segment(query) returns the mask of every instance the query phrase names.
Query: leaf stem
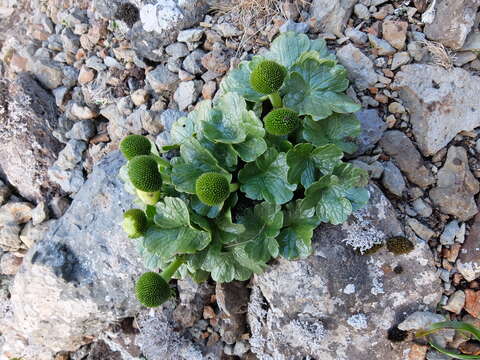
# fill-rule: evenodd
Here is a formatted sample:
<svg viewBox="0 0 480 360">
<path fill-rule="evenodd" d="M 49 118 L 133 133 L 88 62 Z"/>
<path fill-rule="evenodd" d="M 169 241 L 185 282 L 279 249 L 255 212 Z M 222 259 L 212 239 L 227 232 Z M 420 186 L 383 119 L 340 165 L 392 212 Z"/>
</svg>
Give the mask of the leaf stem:
<svg viewBox="0 0 480 360">
<path fill-rule="evenodd" d="M 234 184 L 230 184 L 230 192 L 234 192 L 238 190 L 239 189 L 239 185 L 236 183 L 232 183 Z"/>
<path fill-rule="evenodd" d="M 171 279 L 173 275 L 178 269 L 181 265 L 185 263 L 185 259 L 182 257 L 177 257 L 171 264 L 167 266 L 167 267 L 161 274 L 164 280 L 168 283 Z"/>
<path fill-rule="evenodd" d="M 279 108 L 283 107 L 283 104 L 282 99 L 279 92 L 277 90 L 277 92 L 270 94 L 269 97 L 271 103 L 274 109 L 275 108 Z"/>
</svg>

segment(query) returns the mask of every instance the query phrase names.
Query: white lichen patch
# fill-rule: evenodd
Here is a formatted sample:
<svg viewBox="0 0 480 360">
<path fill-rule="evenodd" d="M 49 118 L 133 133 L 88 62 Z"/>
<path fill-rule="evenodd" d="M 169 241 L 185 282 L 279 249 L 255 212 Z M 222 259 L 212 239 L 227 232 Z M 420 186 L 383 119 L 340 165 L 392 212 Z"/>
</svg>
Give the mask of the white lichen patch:
<svg viewBox="0 0 480 360">
<path fill-rule="evenodd" d="M 322 339 L 327 335 L 323 323 L 317 320 L 315 321 L 303 319 L 295 319 L 284 326 L 284 332 L 285 342 L 294 347 L 298 347 L 299 346 L 304 349 L 308 349 L 313 354 L 322 351 Z"/>
<path fill-rule="evenodd" d="M 369 328 L 368 327 L 366 314 L 359 313 L 354 315 L 353 315 L 347 319 L 347 323 L 352 327 L 358 330 Z"/>
<path fill-rule="evenodd" d="M 155 4 L 148 4 L 142 7 L 140 11 L 140 17 L 144 30 L 148 32 L 154 31 L 160 33 L 167 31 L 175 27 L 175 24 L 184 17 L 176 2 L 172 0 L 162 0 Z"/>
<path fill-rule="evenodd" d="M 343 292 L 348 295 L 355 293 L 355 285 L 353 284 L 349 284 L 344 288 Z"/>
<path fill-rule="evenodd" d="M 372 285 L 371 292 L 374 295 L 384 294 L 383 279 L 384 273 L 382 269 L 383 262 L 381 260 L 377 260 L 371 257 L 367 263 L 369 275 L 372 281 Z"/>
</svg>

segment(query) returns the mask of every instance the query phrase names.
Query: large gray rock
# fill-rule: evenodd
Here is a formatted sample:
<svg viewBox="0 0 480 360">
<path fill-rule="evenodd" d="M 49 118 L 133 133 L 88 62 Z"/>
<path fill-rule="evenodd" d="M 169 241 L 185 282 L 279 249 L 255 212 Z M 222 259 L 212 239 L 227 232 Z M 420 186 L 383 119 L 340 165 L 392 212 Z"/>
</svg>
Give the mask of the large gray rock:
<svg viewBox="0 0 480 360">
<path fill-rule="evenodd" d="M 53 136 L 52 132 L 57 126 L 58 113 L 54 97 L 44 90 L 30 75 L 23 73 L 13 82 L 8 85 L 3 84 L 0 93 L 0 107 L 4 110 L 1 115 L 0 144 L 0 170 L 11 184 L 16 187 L 22 196 L 32 201 L 40 201 L 50 198 L 56 187 L 50 183 L 46 170 L 51 166 L 62 147 L 61 143 Z"/>
<path fill-rule="evenodd" d="M 357 48 L 352 43 L 344 46 L 337 51 L 337 56 L 339 61 L 348 71 L 349 78 L 353 81 L 358 88 L 362 90 L 372 86 L 377 82 L 378 76 L 374 69 L 373 62 Z"/>
<path fill-rule="evenodd" d="M 381 241 L 402 231 L 392 206 L 378 188 L 370 187 L 372 199 L 367 208 L 356 213 L 342 226 L 323 225 L 314 234 L 314 254 L 307 259 L 296 261 L 277 260 L 264 274 L 255 277 L 249 308 L 248 318 L 252 334 L 250 341 L 253 351 L 260 359 L 291 359 L 312 358 L 326 360 L 369 360 L 402 359 L 411 346 L 410 342 L 392 343 L 387 338 L 388 330 L 403 320 L 405 316 L 415 311 L 434 308 L 442 293 L 441 285 L 436 273 L 430 249 L 426 243 L 417 242 L 414 250 L 406 255 L 396 256 L 384 249 L 370 256 L 357 255 L 345 242 Z"/>
<path fill-rule="evenodd" d="M 448 71 L 438 66 L 419 64 L 405 65 L 396 76 L 393 88 L 399 91 L 400 96 L 411 115 L 411 122 L 413 126 L 413 132 L 420 149 L 424 155 L 429 156 L 434 154 L 446 145 L 462 130 L 472 130 L 480 125 L 480 117 L 479 113 L 480 105 L 480 77 L 474 76 L 462 69 L 458 68 Z"/>
<path fill-rule="evenodd" d="M 53 359 L 52 353 L 63 350 L 73 351 L 101 333 L 110 323 L 125 317 L 133 316 L 140 308 L 133 291 L 135 280 L 144 269 L 134 242 L 125 235 L 120 226 L 123 212 L 132 206 L 132 197 L 125 192 L 117 174 L 124 161 L 120 152 L 113 152 L 98 164 L 64 216 L 56 223 L 44 239 L 29 250 L 11 288 L 11 302 L 13 315 L 9 324 L 2 323 L 1 332 L 7 339 L 3 351 L 14 351 L 17 356 L 29 349 L 36 349 L 36 359 Z"/>
<path fill-rule="evenodd" d="M 479 192 L 480 188 L 479 183 L 471 172 L 469 166 L 467 154 L 466 150 L 462 147 L 451 146 L 447 154 L 447 158 L 444 165 L 438 173 L 438 177 L 437 186 L 431 190 L 429 194 L 434 204 L 438 206 L 443 213 L 452 215 L 462 221 L 470 220 L 478 211 L 474 196 Z"/>
<path fill-rule="evenodd" d="M 351 14 L 354 6 L 357 2 L 357 0 L 313 0 L 310 9 L 310 15 L 318 21 L 323 30 L 333 33 L 342 38 L 345 25 Z"/>
<path fill-rule="evenodd" d="M 437 0 L 435 20 L 430 24 L 426 24 L 425 29 L 425 34 L 428 39 L 440 42 L 444 45 L 453 49 L 461 49 L 475 22 L 475 17 L 480 4 L 480 0 Z"/>
<path fill-rule="evenodd" d="M 355 114 L 361 124 L 362 131 L 358 138 L 354 140 L 358 147 L 358 148 L 354 155 L 360 155 L 372 150 L 380 139 L 387 128 L 387 125 L 382 119 L 379 115 L 377 109 L 363 109 Z"/>
</svg>

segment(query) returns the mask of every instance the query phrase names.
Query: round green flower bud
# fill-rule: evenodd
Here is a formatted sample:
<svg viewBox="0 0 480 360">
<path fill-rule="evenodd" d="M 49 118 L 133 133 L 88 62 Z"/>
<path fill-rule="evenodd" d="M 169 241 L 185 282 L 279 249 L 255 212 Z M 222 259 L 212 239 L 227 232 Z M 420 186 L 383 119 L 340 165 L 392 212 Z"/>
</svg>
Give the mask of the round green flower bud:
<svg viewBox="0 0 480 360">
<path fill-rule="evenodd" d="M 230 193 L 230 185 L 228 180 L 223 174 L 212 172 L 202 174 L 197 180 L 196 183 L 196 193 L 201 202 L 209 206 L 214 206 L 220 204 L 227 199 Z"/>
<path fill-rule="evenodd" d="M 146 272 L 140 276 L 136 283 L 135 288 L 136 297 L 144 306 L 149 307 L 157 307 L 169 300 L 172 294 L 171 288 L 161 275 L 155 272 Z"/>
<path fill-rule="evenodd" d="M 154 205 L 159 201 L 161 197 L 161 193 L 160 191 L 152 192 L 144 192 L 142 191 L 137 189 L 136 192 L 138 196 L 142 202 L 148 205 Z"/>
<path fill-rule="evenodd" d="M 299 119 L 298 114 L 294 111 L 290 109 L 286 108 L 279 108 L 281 109 L 276 109 L 267 114 L 265 118 L 264 117 L 265 128 L 268 133 L 279 136 L 286 135 L 290 133 L 298 127 L 299 123 Z"/>
<path fill-rule="evenodd" d="M 149 155 L 151 152 L 151 144 L 149 140 L 145 137 L 140 135 L 128 135 L 121 141 L 120 145 L 120 149 L 124 156 L 129 160 L 130 160 L 136 156 L 141 155 Z"/>
<path fill-rule="evenodd" d="M 274 93 L 280 89 L 287 74 L 285 67 L 273 61 L 268 60 L 264 60 L 257 65 L 253 70 L 250 76 L 250 83 L 253 89 L 259 93 L 268 95 Z"/>
<path fill-rule="evenodd" d="M 135 188 L 144 192 L 155 192 L 160 190 L 162 183 L 162 179 L 160 174 L 158 168 L 157 162 L 151 156 L 145 155 L 140 155 L 133 158 L 129 161 L 128 168 L 128 173 L 130 180 Z"/>
<path fill-rule="evenodd" d="M 139 209 L 130 209 L 124 213 L 124 219 L 122 225 L 123 228 L 130 238 L 137 238 L 143 235 L 147 229 L 148 225 L 147 217 L 143 211 Z"/>
<path fill-rule="evenodd" d="M 391 238 L 386 241 L 387 247 L 388 250 L 396 255 L 406 254 L 412 251 L 415 247 L 413 243 L 408 239 L 404 237 L 400 236 L 396 236 Z"/>
</svg>

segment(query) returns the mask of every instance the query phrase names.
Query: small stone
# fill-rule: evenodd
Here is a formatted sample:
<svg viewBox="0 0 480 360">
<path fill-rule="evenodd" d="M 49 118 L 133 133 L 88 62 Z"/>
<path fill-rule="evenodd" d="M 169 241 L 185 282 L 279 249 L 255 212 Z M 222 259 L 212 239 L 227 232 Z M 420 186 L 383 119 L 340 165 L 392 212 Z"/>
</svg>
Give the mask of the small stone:
<svg viewBox="0 0 480 360">
<path fill-rule="evenodd" d="M 404 51 L 405 52 L 400 52 L 395 54 L 392 61 L 391 69 L 392 71 L 397 69 L 404 65 L 409 63 L 411 59 L 410 60 L 410 56 L 408 52 Z"/>
<path fill-rule="evenodd" d="M 228 71 L 230 66 L 229 55 L 223 47 L 217 46 L 215 44 L 212 51 L 203 56 L 201 60 L 201 64 L 208 70 L 213 71 L 220 73 L 224 73 Z"/>
<path fill-rule="evenodd" d="M 85 66 L 82 66 L 82 68 L 80 70 L 78 78 L 78 82 L 82 85 L 83 85 L 92 81 L 93 80 L 95 75 L 94 71 L 90 69 Z"/>
<path fill-rule="evenodd" d="M 237 341 L 235 344 L 233 351 L 233 355 L 240 357 L 242 357 L 248 350 L 249 352 L 250 346 L 246 343 L 241 341 Z"/>
<path fill-rule="evenodd" d="M 425 360 L 425 357 L 429 346 L 416 344 L 414 344 L 416 343 L 412 344 L 410 348 L 410 352 L 408 354 L 408 360 Z"/>
<path fill-rule="evenodd" d="M 421 42 L 417 41 L 412 41 L 407 45 L 407 49 L 410 55 L 415 61 L 420 62 L 422 61 L 424 57 L 428 54 L 428 50 L 426 48 Z"/>
<path fill-rule="evenodd" d="M 31 210 L 32 222 L 34 226 L 38 225 L 48 219 L 48 209 L 46 203 L 42 201 L 38 203 L 38 204 L 35 208 Z"/>
<path fill-rule="evenodd" d="M 95 118 L 99 115 L 96 112 L 87 106 L 82 106 L 75 102 L 71 107 L 70 112 L 70 113 L 73 117 L 78 119 L 81 120 L 86 120 Z"/>
<path fill-rule="evenodd" d="M 453 220 L 446 225 L 440 238 L 440 243 L 443 245 L 453 245 L 455 241 L 455 238 L 457 234 L 460 230 L 459 224 L 457 220 Z"/>
<path fill-rule="evenodd" d="M 355 114 L 361 124 L 362 132 L 355 141 L 358 147 L 357 152 L 356 150 L 355 155 L 360 155 L 365 153 L 373 149 L 377 143 L 382 137 L 386 129 L 386 124 L 380 117 L 377 110 L 373 109 L 365 109 L 360 111 Z"/>
<path fill-rule="evenodd" d="M 371 60 L 352 44 L 348 44 L 337 51 L 337 56 L 339 61 L 348 71 L 349 78 L 354 81 L 356 86 L 361 90 L 371 87 L 377 82 L 378 76 L 375 71 Z"/>
<path fill-rule="evenodd" d="M 70 206 L 70 202 L 66 197 L 56 196 L 50 201 L 49 206 L 52 211 L 53 216 L 58 219 L 58 218 L 62 217 L 65 212 L 69 207 Z"/>
<path fill-rule="evenodd" d="M 191 43 L 195 42 L 200 41 L 203 35 L 205 30 L 202 28 L 197 28 L 193 29 L 189 29 L 180 31 L 177 37 L 177 41 L 187 43 Z"/>
<path fill-rule="evenodd" d="M 73 194 L 77 193 L 79 191 L 85 180 L 84 178 L 82 169 L 78 166 L 73 169 L 63 169 L 57 166 L 53 166 L 48 169 L 48 174 L 50 178 L 53 182 L 58 184 L 66 193 Z"/>
<path fill-rule="evenodd" d="M 417 220 L 413 218 L 408 218 L 407 223 L 412 230 L 423 240 L 426 241 L 430 240 L 434 235 L 435 237 L 435 232 L 429 228 L 425 225 L 421 223 Z"/>
<path fill-rule="evenodd" d="M 388 108 L 389 112 L 396 114 L 402 114 L 406 112 L 405 107 L 401 104 L 397 102 L 393 102 L 389 104 Z"/>
<path fill-rule="evenodd" d="M 476 291 L 471 289 L 466 289 L 465 292 L 465 310 L 471 315 L 476 318 L 480 318 L 480 291 Z"/>
<path fill-rule="evenodd" d="M 428 328 L 431 324 L 439 322 L 446 321 L 443 315 L 433 313 L 429 312 L 425 312 L 417 311 L 408 316 L 405 320 L 398 325 L 398 329 L 405 331 L 418 330 L 422 330 Z M 446 329 L 431 335 L 434 342 L 441 346 L 445 346 L 448 340 L 453 338 L 455 334 L 455 329 Z"/>
<path fill-rule="evenodd" d="M 6 252 L 1 256 L 0 263 L 0 273 L 4 275 L 15 275 L 18 271 L 22 263 L 23 259 L 22 257 L 17 257 L 14 253 L 10 252 Z"/>
<path fill-rule="evenodd" d="M 356 44 L 360 45 L 364 45 L 368 42 L 368 38 L 367 34 L 357 29 L 353 28 L 347 28 L 345 32 L 345 34 L 350 40 Z"/>
<path fill-rule="evenodd" d="M 414 200 L 413 205 L 414 208 L 420 216 L 425 217 L 427 218 L 431 216 L 433 211 L 431 206 L 427 203 L 421 198 L 417 198 L 419 199 Z"/>
<path fill-rule="evenodd" d="M 211 306 L 205 306 L 203 310 L 203 318 L 206 319 L 212 319 L 216 317 L 216 316 L 215 312 Z"/>
<path fill-rule="evenodd" d="M 475 60 L 479 56 L 474 52 L 467 51 L 465 52 L 457 52 L 453 58 L 453 62 L 455 66 L 460 67 Z"/>
<path fill-rule="evenodd" d="M 7 201 L 11 194 L 11 189 L 0 180 L 0 206 L 4 204 Z"/>
<path fill-rule="evenodd" d="M 292 31 L 298 33 L 307 33 L 309 29 L 310 26 L 306 23 L 302 22 L 298 23 L 292 20 L 287 20 L 279 29 L 280 33 L 282 33 Z"/>
<path fill-rule="evenodd" d="M 158 147 L 161 148 L 164 146 L 172 145 L 172 141 L 170 135 L 170 131 L 174 122 L 176 122 L 180 117 L 188 115 L 186 113 L 176 110 L 171 109 L 167 109 L 161 113 L 160 118 L 160 123 L 163 127 L 164 131 L 160 133 L 157 137 L 155 142 Z"/>
<path fill-rule="evenodd" d="M 200 74 L 204 72 L 204 68 L 201 63 L 202 58 L 205 56 L 205 52 L 199 49 L 197 49 L 191 53 L 184 59 L 183 64 L 183 68 L 187 71 L 192 74 Z"/>
<path fill-rule="evenodd" d="M 399 197 L 402 197 L 403 193 L 406 189 L 406 184 L 400 171 L 393 162 L 389 161 L 384 164 L 384 170 L 382 180 L 382 185 L 391 193 Z"/>
<path fill-rule="evenodd" d="M 457 290 L 453 295 L 451 295 L 448 301 L 447 305 L 443 306 L 443 309 L 456 314 L 460 314 L 465 304 L 466 298 L 465 292 L 461 290 Z"/>
<path fill-rule="evenodd" d="M 178 72 L 179 79 L 183 82 L 188 81 L 195 79 L 195 75 L 193 75 L 186 71 L 182 69 L 181 68 Z"/>
<path fill-rule="evenodd" d="M 220 23 L 222 24 L 218 24 L 214 25 L 213 29 L 218 32 L 224 37 L 227 38 L 232 37 L 239 36 L 243 33 L 233 25 L 229 23 Z"/>
<path fill-rule="evenodd" d="M 367 7 L 367 6 L 364 5 L 360 3 L 354 6 L 354 12 L 357 17 L 364 20 L 369 20 L 370 18 L 370 13 Z"/>
<path fill-rule="evenodd" d="M 155 92 L 160 93 L 164 91 L 173 91 L 175 88 L 179 80 L 177 75 L 167 69 L 166 65 L 158 65 L 154 70 L 147 73 L 146 77 L 146 81 L 151 87 Z"/>
<path fill-rule="evenodd" d="M 399 21 L 385 20 L 382 25 L 383 34 L 383 38 L 389 42 L 393 47 L 399 50 L 403 49 L 405 45 L 407 31 L 408 27 L 408 23 L 404 21 Z"/>
<path fill-rule="evenodd" d="M 136 106 L 140 106 L 144 104 L 148 101 L 149 96 L 148 92 L 144 89 L 138 89 L 131 94 L 131 99 L 134 105 Z"/>
<path fill-rule="evenodd" d="M 87 141 L 94 136 L 96 132 L 96 128 L 94 122 L 90 120 L 80 120 L 82 121 L 75 122 L 70 131 L 65 134 L 66 137 L 70 139 Z"/>
<path fill-rule="evenodd" d="M 165 52 L 171 57 L 175 59 L 182 58 L 188 55 L 189 53 L 187 46 L 182 43 L 179 42 L 168 45 L 165 49 Z"/>
<path fill-rule="evenodd" d="M 215 81 L 212 80 L 205 83 L 202 89 L 202 97 L 209 100 L 213 99 L 214 96 L 217 88 L 217 85 Z"/>
<path fill-rule="evenodd" d="M 174 94 L 173 98 L 177 103 L 179 107 L 179 110 L 183 111 L 188 108 L 188 107 L 196 102 L 202 90 L 203 81 L 199 80 L 192 80 L 185 82 L 181 82 L 178 87 Z"/>
<path fill-rule="evenodd" d="M 368 35 L 371 46 L 375 48 L 377 52 L 378 55 L 382 56 L 389 55 L 393 55 L 396 51 L 387 41 L 380 39 L 377 37 L 371 34 Z"/>
</svg>

